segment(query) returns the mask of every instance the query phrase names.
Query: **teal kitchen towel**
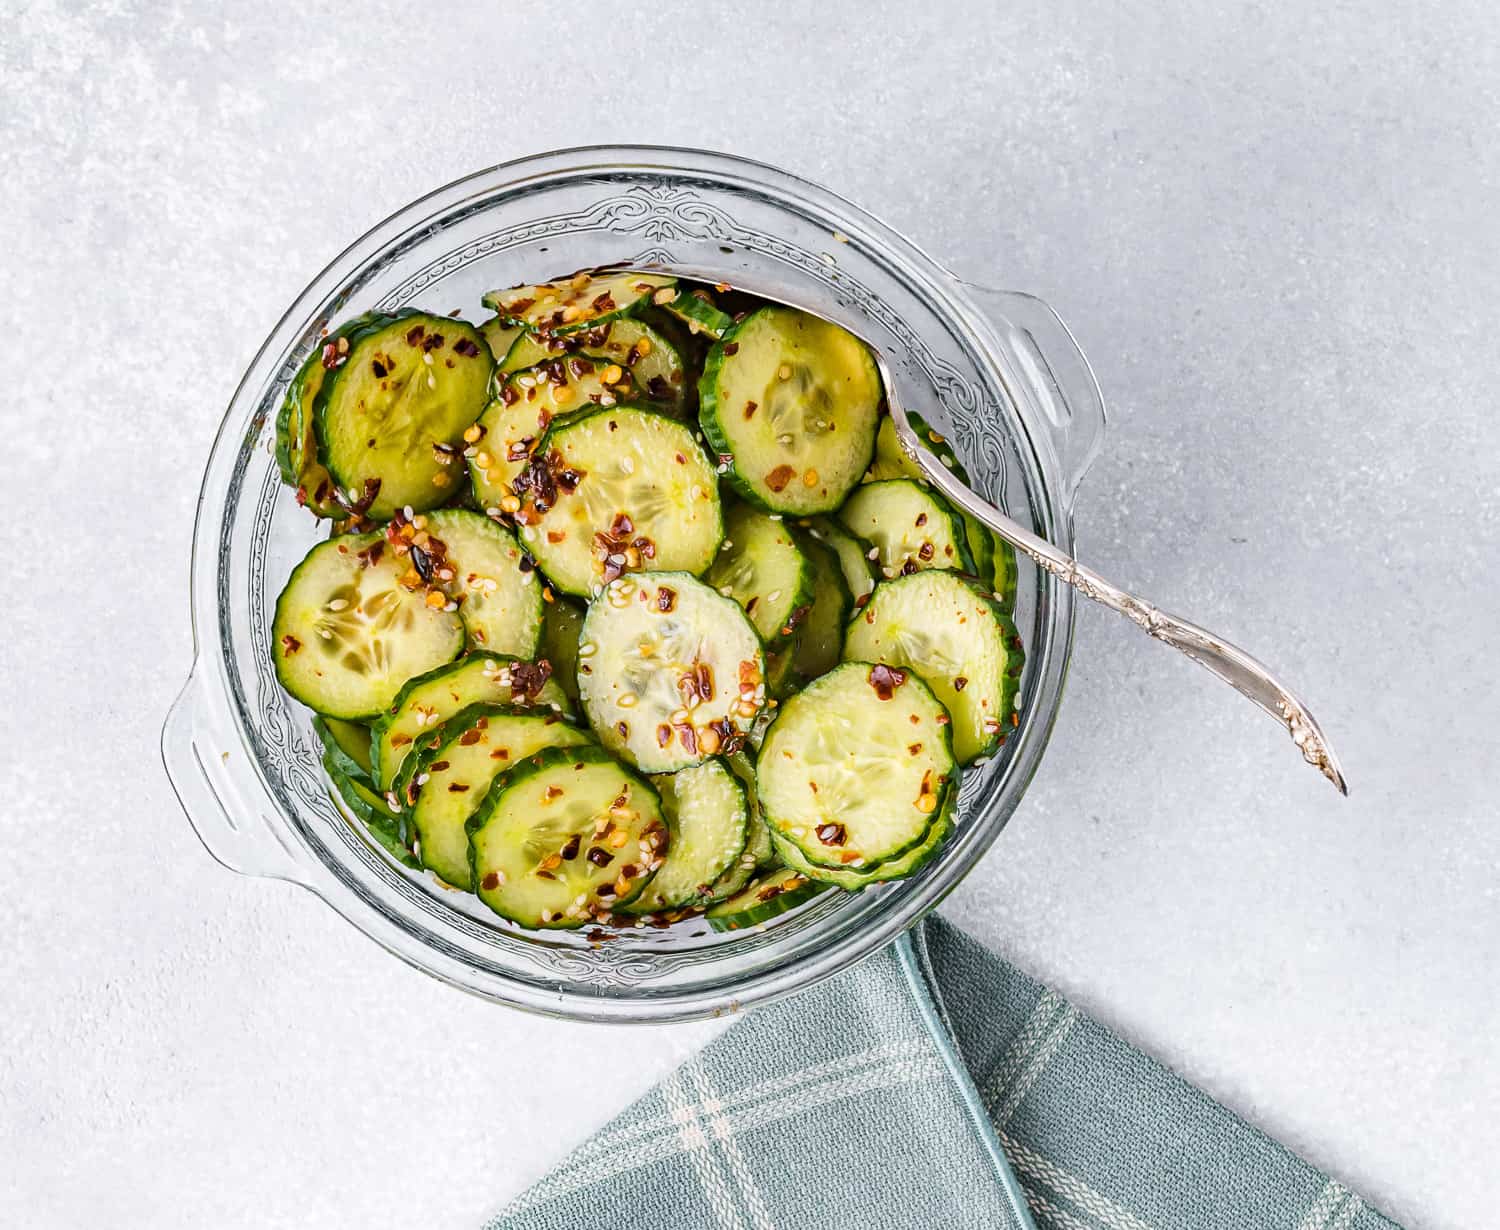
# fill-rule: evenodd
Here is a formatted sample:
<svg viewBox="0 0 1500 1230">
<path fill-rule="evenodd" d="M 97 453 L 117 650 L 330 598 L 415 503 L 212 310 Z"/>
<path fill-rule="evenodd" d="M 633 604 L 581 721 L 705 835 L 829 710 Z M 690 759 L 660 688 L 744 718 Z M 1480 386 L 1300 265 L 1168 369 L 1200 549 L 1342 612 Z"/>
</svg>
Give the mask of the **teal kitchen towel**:
<svg viewBox="0 0 1500 1230">
<path fill-rule="evenodd" d="M 967 1227 L 1076 1230 L 1391 1230 L 1395 1225 L 1359 1198 L 946 923 L 934 918 L 884 952 L 804 993 L 752 1013 L 626 1111 L 489 1223 L 490 1230 L 569 1230 L 597 1226 L 665 1230 L 963 1230 Z"/>
</svg>

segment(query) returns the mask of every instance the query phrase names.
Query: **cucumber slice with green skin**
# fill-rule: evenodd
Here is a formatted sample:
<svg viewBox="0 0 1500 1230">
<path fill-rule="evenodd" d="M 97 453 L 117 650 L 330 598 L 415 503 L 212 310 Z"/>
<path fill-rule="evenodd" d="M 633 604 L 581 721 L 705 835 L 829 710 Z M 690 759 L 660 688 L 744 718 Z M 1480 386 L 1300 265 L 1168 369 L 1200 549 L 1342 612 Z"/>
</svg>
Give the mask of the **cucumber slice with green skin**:
<svg viewBox="0 0 1500 1230">
<path fill-rule="evenodd" d="M 964 522 L 935 491 L 913 480 L 900 479 L 866 483 L 854 492 L 838 514 L 847 530 L 870 541 L 877 555 L 873 561 L 886 579 L 923 569 L 954 569 L 974 573 Z"/>
<path fill-rule="evenodd" d="M 722 932 L 747 929 L 764 923 L 801 905 L 826 890 L 826 886 L 812 881 L 799 872 L 786 867 L 779 867 L 754 878 L 741 891 L 708 909 L 705 916 L 713 930 Z"/>
<path fill-rule="evenodd" d="M 540 655 L 552 668 L 552 678 L 576 706 L 579 698 L 577 679 L 578 652 L 584 617 L 584 613 L 572 603 L 559 597 L 544 605 Z"/>
<path fill-rule="evenodd" d="M 680 347 L 646 321 L 627 316 L 565 337 L 522 335 L 512 346 L 498 371 L 503 376 L 576 353 L 627 368 L 645 400 L 659 408 L 680 412 L 694 391 Z"/>
<path fill-rule="evenodd" d="M 696 289 L 687 292 L 678 287 L 678 293 L 660 304 L 661 308 L 684 323 L 691 334 L 702 334 L 715 340 L 721 339 L 735 325 L 731 316 L 719 310 L 706 290 Z"/>
<path fill-rule="evenodd" d="M 588 329 L 635 312 L 660 297 L 674 293 L 675 278 L 635 273 L 592 273 L 584 271 L 566 279 L 490 292 L 482 300 L 505 323 L 524 328 L 533 334 L 563 336 Z"/>
<path fill-rule="evenodd" d="M 921 843 L 938 815 L 956 772 L 950 740 L 948 715 L 930 689 L 913 673 L 867 662 L 846 662 L 782 704 L 757 756 L 757 794 L 771 831 L 793 842 L 808 861 L 822 866 L 864 868 L 895 857 Z"/>
<path fill-rule="evenodd" d="M 463 648 L 463 625 L 454 611 L 428 605 L 423 588 L 412 590 L 403 583 L 407 566 L 378 533 L 336 536 L 314 546 L 294 569 L 278 599 L 271 632 L 277 677 L 290 695 L 325 716 L 359 721 L 382 713 L 409 678 L 453 660 Z"/>
<path fill-rule="evenodd" d="M 873 458 L 864 481 L 882 481 L 905 478 L 927 481 L 924 473 L 918 465 L 905 454 L 898 441 L 893 420 L 888 416 L 882 416 L 877 432 Z M 968 475 L 952 448 L 941 434 L 935 431 L 918 413 L 908 410 L 907 417 L 912 430 L 943 464 L 967 485 L 969 481 Z"/>
<path fill-rule="evenodd" d="M 997 600 L 1008 611 L 1013 611 L 1018 573 L 1015 547 L 976 519 L 960 513 L 977 577 L 993 588 Z M 877 437 L 875 457 L 866 476 L 866 482 L 906 477 L 925 482 L 925 477 L 917 466 L 900 449 L 891 419 L 883 417 Z M 939 459 L 966 485 L 971 485 L 968 474 L 942 435 L 931 428 L 919 415 L 908 412 L 912 428 L 928 445 Z"/>
<path fill-rule="evenodd" d="M 738 322 L 710 352 L 699 384 L 701 425 L 713 447 L 729 465 L 731 482 L 752 502 L 771 511 L 804 515 L 834 510 L 857 483 L 871 459 L 883 389 L 873 358 L 864 343 L 836 325 L 788 307 L 764 307 Z"/>
<path fill-rule="evenodd" d="M 596 410 L 551 427 L 517 486 L 526 492 L 516 518 L 521 524 L 520 537 L 557 589 L 587 597 L 626 571 L 685 571 L 700 575 L 711 564 L 724 536 L 715 470 L 685 424 L 639 406 Z"/>
<path fill-rule="evenodd" d="M 818 882 L 834 885 L 847 891 L 857 891 L 872 884 L 905 878 L 920 870 L 942 846 L 953 830 L 953 805 L 951 799 L 921 842 L 899 856 L 871 866 L 856 869 L 851 867 L 835 869 L 816 864 L 807 859 L 795 843 L 776 834 L 772 838 L 774 851 L 789 867 Z"/>
<path fill-rule="evenodd" d="M 486 404 L 493 360 L 486 340 L 473 326 L 456 319 L 415 313 L 356 329 L 315 397 L 315 421 L 320 459 L 353 506 L 373 520 L 387 520 L 404 506 L 420 512 L 447 502 L 458 489 L 464 475 L 464 432 L 478 417 Z"/>
<path fill-rule="evenodd" d="M 837 557 L 846 586 L 855 605 L 861 603 L 873 589 L 877 579 L 876 566 L 869 556 L 873 545 L 852 533 L 832 517 L 817 517 L 798 523 L 807 533 L 833 550 Z"/>
<path fill-rule="evenodd" d="M 370 756 L 371 734 L 369 727 L 362 724 L 317 715 L 312 722 L 313 728 L 324 748 L 325 761 L 331 761 L 343 775 L 361 784 L 373 788 L 373 774 Z"/>
<path fill-rule="evenodd" d="M 371 752 L 374 781 L 381 792 L 396 791 L 404 764 L 417 745 L 429 741 L 445 721 L 471 704 L 489 703 L 566 713 L 572 712 L 567 696 L 551 676 L 552 668 L 491 653 L 471 653 L 463 659 L 409 680 L 373 726 Z"/>
<path fill-rule="evenodd" d="M 725 541 L 703 580 L 742 606 L 769 651 L 787 646 L 809 611 L 813 598 L 813 575 L 811 565 L 784 522 L 750 506 L 739 503 L 725 516 Z"/>
<path fill-rule="evenodd" d="M 764 663 L 760 641 L 740 607 L 688 573 L 635 574 L 614 580 L 590 605 L 581 635 L 579 670 L 580 703 L 604 746 L 648 773 L 672 773 L 738 747 L 765 700 Z"/>
<path fill-rule="evenodd" d="M 329 797 L 341 802 L 377 843 L 403 865 L 417 869 L 420 865 L 412 850 L 404 843 L 400 818 L 391 812 L 385 800 L 367 784 L 350 777 L 343 772 L 340 763 L 331 755 L 324 755 L 323 767 L 333 787 Z"/>
<path fill-rule="evenodd" d="M 738 893 L 758 871 L 767 870 L 778 862 L 772 847 L 770 831 L 763 818 L 755 792 L 755 770 L 753 761 L 742 751 L 736 751 L 723 759 L 743 787 L 748 807 L 747 840 L 744 849 L 711 887 L 710 900 L 719 901 Z"/>
<path fill-rule="evenodd" d="M 519 507 L 513 484 L 529 463 L 534 449 L 552 423 L 600 406 L 612 406 L 635 399 L 636 385 L 624 367 L 607 361 L 576 354 L 550 360 L 507 376 L 477 422 L 465 435 L 477 437 L 465 451 L 475 497 L 486 511 L 514 513 Z"/>
<path fill-rule="evenodd" d="M 466 825 L 470 846 L 471 878 L 480 899 L 499 915 L 527 927 L 569 928 L 610 921 L 613 911 L 627 904 L 642 891 L 670 851 L 669 831 L 656 793 L 649 783 L 595 747 L 545 749 L 497 779 Z"/>
<path fill-rule="evenodd" d="M 1018 580 L 1018 562 L 1015 546 L 992 532 L 991 536 L 993 551 L 991 576 L 993 581 L 995 599 L 1007 613 L 1014 613 Z"/>
<path fill-rule="evenodd" d="M 512 533 L 487 515 L 463 509 L 445 509 L 419 515 L 422 523 L 405 550 L 420 575 L 424 567 L 428 577 L 456 602 L 471 645 L 479 649 L 520 658 L 533 658 L 540 642 L 544 601 L 535 572 Z M 405 537 L 403 523 L 397 537 Z"/>
<path fill-rule="evenodd" d="M 321 518 L 342 519 L 349 515 L 348 509 L 339 503 L 340 494 L 326 468 L 318 459 L 314 405 L 326 374 L 339 361 L 341 340 L 346 347 L 351 336 L 375 324 L 391 320 L 391 316 L 372 313 L 354 318 L 330 333 L 305 361 L 290 385 L 278 415 L 276 456 L 284 481 L 296 490 L 298 502 Z"/>
<path fill-rule="evenodd" d="M 713 885 L 742 856 L 748 837 L 749 811 L 744 785 L 718 759 L 712 759 L 674 774 L 653 778 L 671 831 L 670 853 L 649 885 L 628 909 L 634 913 L 661 913 L 706 905 L 714 900 Z"/>
<path fill-rule="evenodd" d="M 498 316 L 493 316 L 478 325 L 478 330 L 485 339 L 495 363 L 501 365 L 518 339 L 525 335 L 525 330 L 518 326 L 508 324 Z"/>
<path fill-rule="evenodd" d="M 766 656 L 766 689 L 769 696 L 779 701 L 784 699 L 795 691 L 799 681 L 796 669 L 796 659 L 800 637 L 797 633 L 777 651 L 768 652 Z"/>
<path fill-rule="evenodd" d="M 951 715 L 954 752 L 962 765 L 993 751 L 1017 722 L 1014 708 L 1025 657 L 1015 625 L 988 593 L 955 574 L 941 570 L 925 570 L 878 585 L 869 602 L 848 626 L 843 653 L 847 660 L 878 661 L 910 670 L 926 682 Z"/>
<path fill-rule="evenodd" d="M 453 887 L 471 889 L 468 839 L 465 824 L 477 806 L 482 802 L 495 778 L 545 748 L 579 746 L 594 743 L 591 734 L 558 715 L 489 704 L 468 707 L 443 724 L 441 741 L 436 748 L 425 748 L 412 757 L 413 771 L 408 819 L 421 863 Z"/>
<path fill-rule="evenodd" d="M 832 549 L 805 531 L 796 532 L 798 543 L 809 563 L 812 580 L 812 602 L 806 618 L 802 622 L 793 656 L 793 672 L 800 680 L 809 681 L 831 670 L 841 659 L 845 625 L 853 608 L 853 600 L 845 581 L 838 557 Z"/>
</svg>

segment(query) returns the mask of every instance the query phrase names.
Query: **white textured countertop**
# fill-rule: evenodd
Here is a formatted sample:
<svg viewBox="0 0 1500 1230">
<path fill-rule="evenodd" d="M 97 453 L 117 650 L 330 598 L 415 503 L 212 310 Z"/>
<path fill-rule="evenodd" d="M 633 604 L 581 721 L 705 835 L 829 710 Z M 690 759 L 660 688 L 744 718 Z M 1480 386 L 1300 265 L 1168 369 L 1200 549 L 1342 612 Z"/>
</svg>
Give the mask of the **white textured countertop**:
<svg viewBox="0 0 1500 1230">
<path fill-rule="evenodd" d="M 617 140 L 716 146 L 787 166 L 863 203 L 972 278 L 1040 293 L 1071 323 L 1096 367 L 1115 419 L 1078 511 L 1083 553 L 1099 568 L 1263 652 L 1309 695 L 1340 747 L 1355 794 L 1346 804 L 1295 760 L 1271 725 L 1212 680 L 1103 612 L 1083 611 L 1068 695 L 1049 756 L 1007 833 L 948 906 L 949 915 L 1398 1218 L 1436 1228 L 1490 1224 L 1500 1143 L 1500 831 L 1495 814 L 1500 517 L 1500 248 L 1497 227 L 1500 11 L 1493 4 L 1260 6 L 1026 4 L 977 22 L 966 5 L 768 4 L 726 10 L 675 1 L 605 13 L 578 6 L 253 5 L 92 6 L 21 2 L 0 41 L 0 199 L 7 364 L 0 485 L 11 520 L 5 635 L 0 639 L 0 1223 L 31 1226 L 472 1225 L 714 1032 L 710 1025 L 615 1032 L 531 1019 L 477 1002 L 405 968 L 296 888 L 235 878 L 210 861 L 184 823 L 158 764 L 158 726 L 190 663 L 187 563 L 198 477 L 221 411 L 252 352 L 311 272 L 394 207 L 464 172 L 547 147 Z"/>
</svg>

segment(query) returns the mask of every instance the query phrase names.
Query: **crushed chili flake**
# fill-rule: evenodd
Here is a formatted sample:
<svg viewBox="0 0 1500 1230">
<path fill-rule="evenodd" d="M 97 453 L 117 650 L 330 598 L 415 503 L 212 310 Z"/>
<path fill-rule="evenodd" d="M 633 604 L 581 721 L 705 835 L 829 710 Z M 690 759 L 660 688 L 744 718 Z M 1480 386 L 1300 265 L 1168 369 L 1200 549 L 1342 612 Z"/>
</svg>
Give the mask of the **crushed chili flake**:
<svg viewBox="0 0 1500 1230">
<path fill-rule="evenodd" d="M 847 836 L 845 826 L 841 824 L 829 822 L 817 827 L 816 834 L 822 844 L 832 846 L 844 844 Z"/>
<path fill-rule="evenodd" d="M 676 591 L 668 587 L 662 586 L 657 588 L 656 597 L 656 606 L 658 611 L 664 613 L 670 612 L 675 608 L 677 596 Z"/>
<path fill-rule="evenodd" d="M 484 876 L 481 881 L 481 888 L 487 891 L 493 891 L 499 887 L 499 877 L 497 872 L 491 871 Z"/>
<path fill-rule="evenodd" d="M 575 832 L 568 839 L 561 848 L 559 852 L 563 860 L 570 861 L 577 856 L 581 847 L 581 836 Z"/>
<path fill-rule="evenodd" d="M 784 464 L 776 467 L 765 475 L 765 483 L 770 490 L 778 493 L 784 490 L 795 476 L 796 472 L 792 466 Z"/>
<path fill-rule="evenodd" d="M 536 699 L 552 673 L 552 666 L 548 660 L 543 659 L 535 663 L 520 661 L 515 662 L 510 665 L 511 688 L 513 697 L 520 698 L 528 701 Z"/>
<path fill-rule="evenodd" d="M 463 793 L 469 791 L 471 787 L 468 783 L 452 782 L 447 787 L 448 791 L 452 793 Z"/>
<path fill-rule="evenodd" d="M 585 855 L 586 860 L 597 867 L 607 867 L 613 860 L 614 855 L 599 846 L 591 846 Z"/>
<path fill-rule="evenodd" d="M 918 557 L 924 561 L 928 561 L 932 559 L 935 553 L 934 544 L 930 541 L 923 542 L 918 551 Z"/>
<path fill-rule="evenodd" d="M 906 682 L 907 676 L 905 671 L 882 664 L 872 666 L 868 678 L 879 699 L 885 702 L 893 698 L 896 689 Z"/>
<path fill-rule="evenodd" d="M 294 636 L 289 634 L 282 637 L 282 643 L 284 647 L 284 656 L 290 656 L 295 653 L 302 647 L 302 643 Z"/>
<path fill-rule="evenodd" d="M 467 338 L 463 338 L 454 344 L 454 349 L 456 353 L 465 357 L 477 357 L 479 353 L 478 345 L 471 339 Z"/>
<path fill-rule="evenodd" d="M 758 403 L 752 400 L 747 400 L 744 409 L 744 418 L 749 421 L 754 415 L 758 408 Z"/>
<path fill-rule="evenodd" d="M 958 676 L 953 679 L 953 686 L 956 692 L 962 692 L 969 682 L 967 678 L 963 676 Z"/>
</svg>

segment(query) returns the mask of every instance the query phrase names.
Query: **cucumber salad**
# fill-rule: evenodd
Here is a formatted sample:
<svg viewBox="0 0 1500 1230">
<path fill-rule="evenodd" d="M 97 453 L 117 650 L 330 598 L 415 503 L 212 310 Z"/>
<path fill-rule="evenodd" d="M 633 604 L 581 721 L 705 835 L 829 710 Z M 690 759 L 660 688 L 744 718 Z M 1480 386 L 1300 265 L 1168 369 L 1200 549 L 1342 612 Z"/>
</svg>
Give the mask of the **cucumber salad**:
<svg viewBox="0 0 1500 1230">
<path fill-rule="evenodd" d="M 291 573 L 276 603 L 272 646 L 280 685 L 312 710 L 331 792 L 391 856 L 526 928 L 661 926 L 701 914 L 718 931 L 757 926 L 826 890 L 856 891 L 918 872 L 952 832 L 960 770 L 1001 746 L 1014 727 L 1023 648 L 1011 617 L 1017 568 L 1011 547 L 946 502 L 899 449 L 875 361 L 863 342 L 833 322 L 732 289 L 639 272 L 586 271 L 557 281 L 489 293 L 482 323 L 416 310 L 366 314 L 330 329 L 290 385 L 277 425 L 277 461 L 298 502 L 330 528 Z M 939 434 L 912 418 L 948 466 L 967 478 Z"/>
</svg>

